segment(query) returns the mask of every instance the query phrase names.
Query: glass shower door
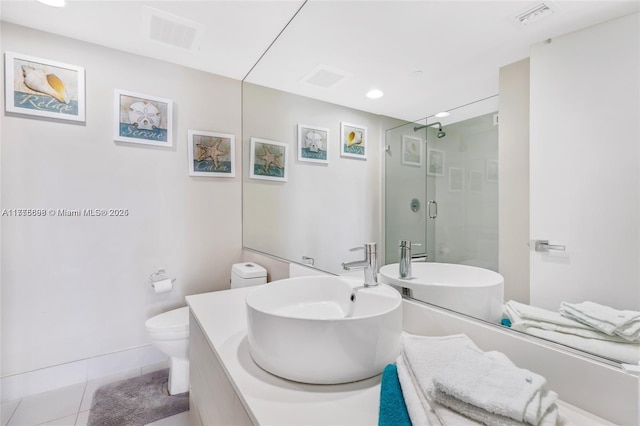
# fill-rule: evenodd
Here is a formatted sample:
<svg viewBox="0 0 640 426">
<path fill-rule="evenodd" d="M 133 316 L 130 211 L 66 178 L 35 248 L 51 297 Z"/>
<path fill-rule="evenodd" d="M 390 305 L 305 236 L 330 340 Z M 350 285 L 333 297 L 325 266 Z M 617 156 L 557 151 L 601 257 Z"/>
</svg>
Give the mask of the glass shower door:
<svg viewBox="0 0 640 426">
<path fill-rule="evenodd" d="M 425 134 L 424 130 L 414 131 L 414 127 L 421 125 L 418 123 L 409 123 L 386 131 L 385 140 L 386 147 L 385 158 L 385 264 L 397 263 L 399 259 L 399 240 L 408 240 L 421 245 L 414 247 L 413 254 L 424 253 L 426 248 L 427 235 L 426 224 L 426 191 Z"/>
<path fill-rule="evenodd" d="M 451 111 L 451 116 L 444 119 L 430 117 L 420 122 L 410 123 L 386 131 L 385 195 L 385 264 L 398 262 L 399 255 L 398 246 L 399 240 L 405 239 L 422 245 L 413 248 L 413 254 L 426 253 L 430 262 L 452 263 L 476 266 L 498 271 L 498 141 L 497 96 L 480 112 L 467 106 Z"/>
</svg>

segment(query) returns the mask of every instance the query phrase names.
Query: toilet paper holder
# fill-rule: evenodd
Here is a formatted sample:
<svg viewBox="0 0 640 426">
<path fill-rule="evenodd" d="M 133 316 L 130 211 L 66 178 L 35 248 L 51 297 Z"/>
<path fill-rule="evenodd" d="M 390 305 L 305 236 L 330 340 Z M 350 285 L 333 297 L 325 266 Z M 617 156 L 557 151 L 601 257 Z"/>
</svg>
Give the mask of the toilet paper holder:
<svg viewBox="0 0 640 426">
<path fill-rule="evenodd" d="M 164 268 L 160 268 L 158 271 L 150 275 L 149 279 L 152 287 L 154 286 L 154 283 L 168 279 L 168 277 Z M 176 278 L 171 278 L 171 283 L 174 283 L 176 280 Z"/>
</svg>

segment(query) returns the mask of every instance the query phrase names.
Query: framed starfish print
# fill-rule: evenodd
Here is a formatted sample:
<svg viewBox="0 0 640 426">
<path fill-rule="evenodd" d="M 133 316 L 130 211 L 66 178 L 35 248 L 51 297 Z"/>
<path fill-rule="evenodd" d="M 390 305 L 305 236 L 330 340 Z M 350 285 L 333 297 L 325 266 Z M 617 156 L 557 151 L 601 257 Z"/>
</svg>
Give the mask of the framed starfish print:
<svg viewBox="0 0 640 426">
<path fill-rule="evenodd" d="M 194 176 L 221 177 L 235 177 L 235 136 L 231 134 L 218 133 L 193 130 L 188 130 L 189 175 Z"/>
<path fill-rule="evenodd" d="M 288 161 L 288 144 L 252 137 L 250 141 L 250 178 L 285 182 L 287 181 Z"/>
<path fill-rule="evenodd" d="M 173 114 L 173 102 L 168 99 L 115 89 L 114 94 L 114 106 L 115 110 L 114 119 L 114 140 L 116 141 L 168 147 L 172 147 L 172 140 L 173 126 L 172 122 Z"/>
</svg>

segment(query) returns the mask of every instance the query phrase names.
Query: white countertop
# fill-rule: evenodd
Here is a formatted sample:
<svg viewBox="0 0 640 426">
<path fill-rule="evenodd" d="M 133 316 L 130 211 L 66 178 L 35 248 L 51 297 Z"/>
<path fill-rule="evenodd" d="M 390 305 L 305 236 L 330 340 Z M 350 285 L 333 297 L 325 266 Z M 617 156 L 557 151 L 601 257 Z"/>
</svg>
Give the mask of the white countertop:
<svg viewBox="0 0 640 426">
<path fill-rule="evenodd" d="M 254 289 L 252 287 L 186 296 L 187 303 L 205 335 L 251 419 L 257 425 L 377 425 L 381 375 L 362 381 L 339 385 L 314 385 L 298 383 L 277 377 L 261 369 L 251 358 L 247 342 L 245 297 Z M 604 425 L 611 424 L 582 410 L 560 401 L 559 406 L 561 415 L 568 421 L 561 424 L 592 425 Z"/>
<path fill-rule="evenodd" d="M 246 331 L 246 316 L 245 299 L 252 287 L 188 296 L 186 300 L 194 316 L 203 330 L 243 405 L 254 423 L 264 425 L 366 425 L 376 425 L 378 421 L 379 396 L 381 375 L 365 380 L 353 383 L 338 385 L 313 385 L 294 382 L 277 377 L 261 369 L 252 359 L 249 353 Z"/>
</svg>

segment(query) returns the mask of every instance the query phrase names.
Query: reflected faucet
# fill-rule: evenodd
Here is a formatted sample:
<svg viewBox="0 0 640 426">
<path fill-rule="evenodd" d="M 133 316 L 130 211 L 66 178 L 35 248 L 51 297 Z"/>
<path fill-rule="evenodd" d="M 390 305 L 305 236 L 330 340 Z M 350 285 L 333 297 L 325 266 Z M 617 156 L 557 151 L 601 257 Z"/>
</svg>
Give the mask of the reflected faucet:
<svg viewBox="0 0 640 426">
<path fill-rule="evenodd" d="M 378 285 L 377 274 L 378 274 L 377 257 L 377 247 L 376 243 L 365 243 L 363 247 L 355 247 L 349 251 L 364 250 L 365 254 L 365 259 L 360 261 L 344 262 L 342 266 L 344 270 L 350 270 L 353 268 L 364 267 L 364 286 L 369 287 Z"/>
</svg>

